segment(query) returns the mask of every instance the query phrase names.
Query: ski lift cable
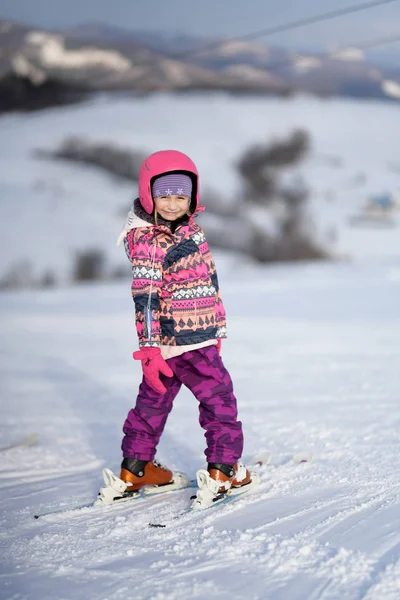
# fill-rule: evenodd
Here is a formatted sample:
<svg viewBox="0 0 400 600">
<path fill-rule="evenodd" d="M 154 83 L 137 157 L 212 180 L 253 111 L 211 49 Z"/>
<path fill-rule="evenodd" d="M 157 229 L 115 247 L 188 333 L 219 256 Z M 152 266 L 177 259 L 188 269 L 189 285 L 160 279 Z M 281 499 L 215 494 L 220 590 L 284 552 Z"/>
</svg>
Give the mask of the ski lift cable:
<svg viewBox="0 0 400 600">
<path fill-rule="evenodd" d="M 352 42 L 324 54 L 324 57 L 333 59 L 342 52 L 350 49 L 359 50 L 366 50 L 391 43 L 400 42 L 400 34 L 397 34 L 380 38 L 375 38 L 369 41 L 361 42 Z M 265 65 L 264 69 L 268 71 L 287 66 L 292 66 L 293 62 L 293 57 L 297 57 L 301 58 L 302 54 L 299 52 L 294 51 L 289 57 Z M 318 58 L 318 54 L 313 54 L 312 57 Z"/>
<path fill-rule="evenodd" d="M 363 49 L 367 49 L 376 47 L 392 43 L 400 42 L 400 34 L 396 34 L 380 38 L 376 38 L 370 41 L 347 44 L 347 48 L 351 46 L 352 48 Z M 346 48 L 341 48 L 344 49 Z"/>
<path fill-rule="evenodd" d="M 291 30 L 305 27 L 313 24 L 330 20 L 354 13 L 372 9 L 376 7 L 398 2 L 400 0 L 371 0 L 371 1 L 353 5 L 344 8 L 318 14 L 313 16 L 300 19 L 267 28 L 261 29 L 224 40 L 225 41 L 242 41 L 251 40 Z M 189 49 L 184 52 L 170 54 L 169 57 L 174 59 L 185 58 L 197 55 L 219 47 L 222 41 L 216 41 L 211 43 L 202 45 L 191 50 Z"/>
</svg>

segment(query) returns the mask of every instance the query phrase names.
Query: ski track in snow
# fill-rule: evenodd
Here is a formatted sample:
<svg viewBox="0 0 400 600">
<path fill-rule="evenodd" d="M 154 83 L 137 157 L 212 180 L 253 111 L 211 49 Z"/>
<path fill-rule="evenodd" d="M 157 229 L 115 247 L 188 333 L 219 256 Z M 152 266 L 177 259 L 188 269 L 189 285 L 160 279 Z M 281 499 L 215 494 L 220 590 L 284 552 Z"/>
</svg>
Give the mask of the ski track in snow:
<svg viewBox="0 0 400 600">
<path fill-rule="evenodd" d="M 266 270 L 265 291 L 258 279 L 256 290 L 262 297 L 262 315 L 252 305 L 251 316 L 241 316 L 245 292 L 234 288 L 229 271 L 222 270 L 221 279 L 227 279 L 225 301 L 231 314 L 231 339 L 224 344 L 224 357 L 234 377 L 246 438 L 246 455 L 269 449 L 273 463 L 260 469 L 262 484 L 252 493 L 204 512 L 179 515 L 188 505 L 193 488 L 100 511 L 88 508 L 69 516 L 50 516 L 35 522 L 33 514 L 92 501 L 99 487 L 101 467 L 106 464 L 118 471 L 120 430 L 141 375 L 130 361 L 131 335 L 126 326 L 125 298 L 130 281 L 115 285 L 111 302 L 109 286 L 95 285 L 58 291 L 5 294 L 0 298 L 2 310 L 1 374 L 7 396 L 13 399 L 5 409 L 1 430 L 6 444 L 32 429 L 41 433 L 37 445 L 0 454 L 0 480 L 2 489 L 1 582 L 9 598 L 54 598 L 54 589 L 61 589 L 60 598 L 122 598 L 131 592 L 134 578 L 136 598 L 233 598 L 309 600 L 399 600 L 400 486 L 398 479 L 399 417 L 397 412 L 399 315 L 393 309 L 381 318 L 381 306 L 399 287 L 384 277 L 388 267 L 375 266 L 365 278 L 362 265 L 336 265 Z M 160 459 L 192 476 L 202 464 L 203 435 L 197 423 L 197 407 L 189 394 L 183 393 L 177 400 L 160 447 Z M 340 295 L 349 273 L 356 282 L 351 297 L 360 304 L 358 318 L 352 317 L 351 299 Z M 315 458 L 311 463 L 296 465 L 288 460 L 295 451 L 310 450 Z M 327 318 L 333 313 L 332 294 L 340 302 L 349 302 L 349 310 L 337 310 L 335 320 Z M 235 350 L 246 346 L 250 320 L 254 341 L 245 354 Z M 310 319 L 308 304 L 319 297 L 318 315 Z M 370 282 L 369 304 L 363 304 L 363 281 Z M 292 294 L 303 296 L 302 315 Z M 258 271 L 242 273 L 247 285 Z M 149 528 L 148 523 L 166 524 L 164 528 Z M 322 291 L 326 290 L 326 303 L 321 303 Z"/>
<path fill-rule="evenodd" d="M 129 598 L 165 600 L 207 599 L 292 600 L 400 600 L 400 500 L 399 465 L 400 238 L 391 230 L 386 245 L 383 231 L 353 232 L 344 231 L 343 249 L 367 248 L 368 260 L 319 264 L 255 266 L 233 256 L 217 255 L 220 284 L 228 315 L 229 339 L 223 343 L 223 357 L 233 377 L 246 439 L 245 454 L 249 457 L 266 450 L 272 454 L 272 464 L 260 468 L 261 486 L 249 494 L 201 513 L 185 513 L 193 488 L 102 510 L 86 508 L 68 515 L 52 515 L 36 521 L 33 515 L 92 502 L 102 484 L 101 470 L 105 465 L 118 472 L 122 424 L 135 399 L 141 373 L 130 357 L 136 343 L 129 281 L 39 291 L 9 292 L 0 294 L 0 378 L 2 385 L 1 447 L 6 446 L 34 431 L 40 435 L 36 445 L 0 452 L 0 597 L 9 600 L 116 600 Z M 22 148 L 43 147 L 71 132 L 71 121 L 91 132 L 111 138 L 110 106 L 100 102 L 36 115 L 8 117 L 1 122 L 10 142 L 3 145 L 2 171 L 12 198 L 23 170 L 22 195 L 31 206 L 33 181 L 50 173 L 65 183 L 67 193 L 50 222 L 59 214 L 66 218 L 66 230 L 73 236 L 88 235 L 84 219 L 75 232 L 66 213 L 68 199 L 83 203 L 80 195 L 88 189 L 107 217 L 101 220 L 99 210 L 89 235 L 96 241 L 107 231 L 107 247 L 114 243 L 111 229 L 120 221 L 116 214 L 110 221 L 109 197 L 114 189 L 121 203 L 127 188 L 117 188 L 102 176 L 66 165 L 37 163 L 26 153 L 21 164 L 17 159 Z M 346 152 L 347 169 L 338 174 L 313 164 L 307 166 L 315 188 L 334 187 L 342 180 L 340 213 L 352 194 L 348 179 L 355 171 L 369 168 L 369 184 L 384 180 L 384 158 L 375 162 L 383 144 L 367 144 L 380 123 L 394 122 L 394 106 L 362 105 L 360 117 L 374 110 L 373 134 L 363 126 L 337 128 L 338 114 L 352 124 L 358 104 L 297 99 L 290 108 L 283 102 L 244 102 L 244 112 L 272 110 L 277 134 L 297 124 L 297 109 L 314 132 L 318 154 Z M 204 436 L 199 426 L 196 402 L 187 391 L 180 392 L 159 446 L 158 458 L 176 470 L 186 471 L 191 478 L 204 463 Z M 207 106 L 232 144 L 223 153 L 226 168 L 219 180 L 224 182 L 238 144 L 250 143 L 260 124 L 236 118 L 239 102 L 218 98 Z M 161 120 L 168 109 L 190 120 L 199 100 L 188 103 L 161 98 L 138 103 L 136 119 L 144 117 L 137 143 L 144 144 L 150 110 Z M 203 156 L 201 168 L 211 179 L 217 177 L 215 155 L 207 153 L 203 135 L 193 136 L 193 151 Z M 6 238 L 13 230 L 10 219 L 20 205 L 8 202 L 1 222 Z M 312 451 L 314 461 L 296 466 L 288 460 L 297 451 Z M 32 211 L 26 210 L 25 243 L 42 236 L 31 225 Z M 361 134 L 363 154 L 341 137 L 347 128 L 354 141 Z M 49 230 L 44 252 L 65 270 L 66 259 L 50 252 Z M 172 131 L 163 132 L 180 147 L 183 139 L 170 118 Z M 118 119 L 118 140 L 128 142 L 125 119 Z M 131 104 L 121 100 L 121 114 L 134 118 Z M 362 206 L 365 190 L 357 190 L 355 205 Z M 17 255 L 19 240 L 13 239 L 12 254 Z M 334 118 L 318 122 L 330 109 Z M 149 523 L 165 524 L 163 528 L 149 528 Z M 323 205 L 320 212 L 336 210 Z M 118 250 L 117 262 L 125 260 Z M 216 128 L 214 139 L 223 134 Z"/>
</svg>

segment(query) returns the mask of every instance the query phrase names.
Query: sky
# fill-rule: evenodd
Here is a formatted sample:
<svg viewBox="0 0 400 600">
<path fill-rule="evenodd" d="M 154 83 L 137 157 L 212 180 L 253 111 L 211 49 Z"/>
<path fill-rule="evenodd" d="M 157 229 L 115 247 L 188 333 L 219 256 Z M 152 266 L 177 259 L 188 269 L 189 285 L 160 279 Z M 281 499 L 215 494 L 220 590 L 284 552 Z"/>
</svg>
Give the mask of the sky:
<svg viewBox="0 0 400 600">
<path fill-rule="evenodd" d="M 187 0 L 113 0 L 13 0 L 0 0 L 0 18 L 10 19 L 48 28 L 68 27 L 87 22 L 99 21 L 133 30 L 145 30 L 206 36 L 220 35 L 226 37 L 233 37 L 300 18 L 304 18 L 362 3 L 363 0 L 262 0 L 202 0 L 198 2 Z M 364 11 L 334 19 L 324 23 L 314 24 L 294 31 L 273 35 L 259 40 L 284 46 L 332 48 L 358 42 L 369 41 L 399 33 L 400 11 L 400 0 Z M 400 42 L 386 47 L 393 51 L 400 51 Z"/>
</svg>

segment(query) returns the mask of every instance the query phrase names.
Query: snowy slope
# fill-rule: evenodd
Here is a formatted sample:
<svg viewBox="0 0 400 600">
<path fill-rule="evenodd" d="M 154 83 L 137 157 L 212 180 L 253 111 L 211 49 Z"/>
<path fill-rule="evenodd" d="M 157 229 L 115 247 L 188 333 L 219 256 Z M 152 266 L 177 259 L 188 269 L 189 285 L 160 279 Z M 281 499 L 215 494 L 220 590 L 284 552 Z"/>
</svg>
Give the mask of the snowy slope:
<svg viewBox="0 0 400 600">
<path fill-rule="evenodd" d="M 229 318 L 229 339 L 223 344 L 223 357 L 233 377 L 246 437 L 245 456 L 264 450 L 272 452 L 272 464 L 261 470 L 262 484 L 253 494 L 182 520 L 169 520 L 188 503 L 189 490 L 158 498 L 148 505 L 124 505 L 102 513 L 87 511 L 68 519 L 34 521 L 33 514 L 64 505 L 90 501 L 98 492 L 102 465 L 118 470 L 122 422 L 133 401 L 140 378 L 139 367 L 129 356 L 136 344 L 128 279 L 117 284 L 90 285 L 42 292 L 4 293 L 0 295 L 1 446 L 5 445 L 34 430 L 41 434 L 37 445 L 0 454 L 1 522 L 0 546 L 1 560 L 0 596 L 9 600 L 116 600 L 126 598 L 174 600 L 198 599 L 305 600 L 397 600 L 400 596 L 400 487 L 398 473 L 399 442 L 400 266 L 397 257 L 384 261 L 256 268 L 227 256 L 218 256 L 220 279 Z M 193 476 L 204 463 L 204 436 L 197 422 L 196 401 L 185 391 L 179 395 L 159 447 L 158 459 Z M 294 466 L 286 461 L 294 451 L 313 451 L 314 463 Z M 149 521 L 170 523 L 165 529 L 149 529 Z"/>
<path fill-rule="evenodd" d="M 189 153 L 197 163 L 202 177 L 202 188 L 213 188 L 228 200 L 241 192 L 233 164 L 245 148 L 255 143 L 288 136 L 294 128 L 301 127 L 310 133 L 312 148 L 309 158 L 291 176 L 302 175 L 312 192 L 312 215 L 317 222 L 322 236 L 335 230 L 338 237 L 333 249 L 337 254 L 360 258 L 378 254 L 385 256 L 400 253 L 400 237 L 397 228 L 371 231 L 350 227 L 348 219 L 364 205 L 371 194 L 393 191 L 400 188 L 399 137 L 399 110 L 396 104 L 296 97 L 291 99 L 237 98 L 217 94 L 209 96 L 174 97 L 163 95 L 140 99 L 113 99 L 101 98 L 87 104 L 26 115 L 8 115 L 0 118 L 0 249 L 3 260 L 0 265 L 0 277 L 19 261 L 31 261 L 35 277 L 40 277 L 50 269 L 60 281 L 68 279 L 75 251 L 90 247 L 104 250 L 111 268 L 121 264 L 119 251 L 115 247 L 115 240 L 124 219 L 122 215 L 135 192 L 131 185 L 122 185 L 99 171 L 67 163 L 38 160 L 33 153 L 36 149 L 53 149 L 68 136 L 85 135 L 92 139 L 150 152 L 164 147 L 175 147 Z"/>
</svg>

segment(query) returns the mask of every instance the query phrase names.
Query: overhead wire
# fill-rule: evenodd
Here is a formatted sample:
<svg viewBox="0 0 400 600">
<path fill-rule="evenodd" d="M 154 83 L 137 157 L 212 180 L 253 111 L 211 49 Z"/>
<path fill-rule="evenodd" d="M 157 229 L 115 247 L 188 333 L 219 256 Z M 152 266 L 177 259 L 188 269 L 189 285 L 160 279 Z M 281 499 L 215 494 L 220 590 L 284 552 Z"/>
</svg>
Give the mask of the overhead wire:
<svg viewBox="0 0 400 600">
<path fill-rule="evenodd" d="M 380 38 L 376 38 L 370 41 L 354 43 L 347 45 L 347 47 L 353 47 L 361 49 L 367 49 L 384 45 L 392 43 L 400 42 L 400 33 L 392 35 Z"/>
<path fill-rule="evenodd" d="M 322 13 L 309 17 L 292 21 L 275 26 L 258 30 L 237 36 L 234 38 L 227 38 L 207 44 L 202 44 L 192 49 L 188 49 L 184 52 L 170 53 L 164 55 L 169 59 L 177 60 L 181 59 L 185 59 L 205 53 L 209 50 L 213 49 L 217 49 L 224 43 L 231 41 L 249 40 L 299 28 L 305 27 L 312 24 L 326 21 L 343 16 L 372 9 L 381 6 L 399 2 L 400 0 L 370 0 L 370 1 L 352 5 L 345 8 Z M 376 38 L 370 41 L 354 43 L 349 43 L 331 52 L 325 53 L 322 55 L 328 58 L 333 58 L 339 53 L 350 48 L 364 50 L 400 41 L 400 33 L 381 38 Z M 282 67 L 291 65 L 293 62 L 293 55 L 300 54 L 300 52 L 293 51 L 289 57 L 281 59 L 270 64 L 266 64 L 259 68 L 264 71 L 273 70 Z M 142 74 L 142 78 L 150 74 L 153 69 L 155 69 L 155 65 L 149 64 Z M 314 52 L 311 57 L 319 58 Z"/>
<path fill-rule="evenodd" d="M 352 42 L 346 45 L 344 45 L 332 51 L 321 54 L 311 54 L 305 53 L 311 58 L 329 58 L 333 59 L 342 52 L 351 49 L 364 50 L 396 42 L 400 42 L 400 34 L 393 35 L 381 38 L 375 38 L 369 41 L 361 42 Z M 291 66 L 293 63 L 293 57 L 297 57 L 301 58 L 302 53 L 294 51 L 290 56 L 271 63 L 263 65 L 260 70 L 270 71 L 287 66 Z"/>
<path fill-rule="evenodd" d="M 330 20 L 351 14 L 372 9 L 376 7 L 398 2 L 400 0 L 371 0 L 367 2 L 351 5 L 342 9 L 339 9 L 304 18 L 291 21 L 278 25 L 256 30 L 248 33 L 229 38 L 223 40 L 224 42 L 235 41 L 246 41 L 268 36 L 275 34 L 297 29 L 310 25 Z M 188 49 L 185 51 L 169 54 L 169 58 L 179 59 L 198 55 L 217 48 L 221 45 L 221 40 L 201 45 L 193 49 Z"/>
</svg>

